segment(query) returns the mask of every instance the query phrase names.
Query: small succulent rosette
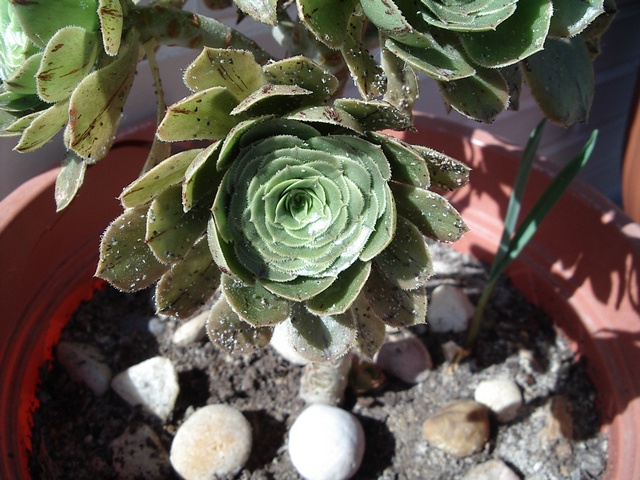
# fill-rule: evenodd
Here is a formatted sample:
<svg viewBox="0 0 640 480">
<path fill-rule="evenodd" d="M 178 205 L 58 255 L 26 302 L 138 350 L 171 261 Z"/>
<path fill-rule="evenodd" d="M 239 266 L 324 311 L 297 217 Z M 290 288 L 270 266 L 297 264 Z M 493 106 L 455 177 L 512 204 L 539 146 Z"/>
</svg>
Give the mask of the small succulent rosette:
<svg viewBox="0 0 640 480">
<path fill-rule="evenodd" d="M 65 144 L 74 154 L 90 163 L 98 160 L 106 154 L 117 129 L 122 108 L 134 79 L 139 47 L 134 28 L 124 32 L 122 7 L 119 0 L 45 0 L 24 2 L 0 0 L 0 77 L 0 135 L 21 136 L 15 150 L 22 152 L 32 151 L 42 146 L 65 127 Z"/>
<path fill-rule="evenodd" d="M 432 186 L 452 189 L 466 184 L 469 170 L 462 163 L 426 148 L 411 146 L 377 130 L 411 128 L 409 119 L 387 103 L 344 99 L 325 105 L 338 86 L 337 79 L 303 56 L 259 66 L 247 51 L 207 49 L 186 69 L 185 80 L 193 94 L 169 108 L 157 135 L 167 141 L 198 139 L 213 140 L 209 147 L 177 152 L 124 189 L 120 199 L 126 211 L 104 232 L 97 274 L 123 290 L 137 290 L 157 283 L 155 296 L 159 312 L 182 318 L 190 317 L 211 300 L 217 290 L 221 293 L 211 307 L 207 327 L 210 338 L 224 349 L 242 351 L 268 344 L 274 328 L 282 328 L 295 351 L 313 361 L 334 361 L 355 346 L 371 357 L 383 343 L 386 326 L 402 327 L 425 322 L 427 300 L 424 284 L 433 269 L 425 237 L 448 242 L 456 241 L 467 229 L 457 211 L 440 195 L 428 189 Z"/>
</svg>

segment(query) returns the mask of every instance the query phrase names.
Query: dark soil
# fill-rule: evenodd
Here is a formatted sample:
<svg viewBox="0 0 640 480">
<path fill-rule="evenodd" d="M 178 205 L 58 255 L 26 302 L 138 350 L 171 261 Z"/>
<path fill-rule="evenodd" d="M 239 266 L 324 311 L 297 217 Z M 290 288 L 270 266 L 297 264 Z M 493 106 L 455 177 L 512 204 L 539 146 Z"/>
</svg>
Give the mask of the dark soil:
<svg viewBox="0 0 640 480">
<path fill-rule="evenodd" d="M 445 341 L 463 342 L 463 335 L 433 335 L 425 325 L 412 328 L 426 344 L 435 362 L 434 370 L 426 381 L 413 387 L 389 377 L 382 389 L 358 397 L 349 389 L 344 407 L 353 412 L 363 424 L 367 445 L 363 463 L 355 479 L 460 479 L 473 464 L 500 457 L 522 478 L 540 480 L 566 478 L 578 480 L 600 478 L 605 468 L 607 441 L 602 434 L 595 406 L 596 394 L 581 363 L 576 363 L 564 337 L 553 329 L 550 319 L 524 301 L 505 279 L 496 287 L 474 355 L 454 370 L 444 360 L 440 346 Z M 177 323 L 170 319 L 155 319 L 156 325 L 164 326 L 162 333 L 151 333 L 148 322 L 154 315 L 149 292 L 122 294 L 109 288 L 96 292 L 92 301 L 82 304 L 63 332 L 61 338 L 94 344 L 105 353 L 114 374 L 157 354 L 170 358 L 178 371 L 181 391 L 173 414 L 166 424 L 125 403 L 113 390 L 97 398 L 87 388 L 70 380 L 56 360 L 42 368 L 41 405 L 34 415 L 33 446 L 30 464 L 33 479 L 114 479 L 109 444 L 131 424 L 142 421 L 153 427 L 168 450 L 177 428 L 194 409 L 212 403 L 228 403 L 241 410 L 253 426 L 254 444 L 249 464 L 233 479 L 299 479 L 286 452 L 287 429 L 305 404 L 297 396 L 302 368 L 290 365 L 270 349 L 251 355 L 228 356 L 206 340 L 186 347 L 177 347 L 170 342 Z M 459 460 L 430 446 L 422 437 L 422 423 L 432 412 L 453 399 L 473 397 L 473 390 L 481 380 L 509 376 L 522 388 L 525 403 L 517 418 L 505 426 L 493 420 L 491 440 L 482 452 Z M 446 247 L 435 246 L 437 262 L 456 274 L 439 274 L 430 280 L 429 289 L 443 282 L 459 285 L 475 302 L 484 283 L 487 269 L 479 262 L 458 255 Z M 551 404 L 562 404 L 568 414 L 563 421 L 571 432 L 569 438 L 551 436 L 547 426 L 553 419 Z"/>
</svg>

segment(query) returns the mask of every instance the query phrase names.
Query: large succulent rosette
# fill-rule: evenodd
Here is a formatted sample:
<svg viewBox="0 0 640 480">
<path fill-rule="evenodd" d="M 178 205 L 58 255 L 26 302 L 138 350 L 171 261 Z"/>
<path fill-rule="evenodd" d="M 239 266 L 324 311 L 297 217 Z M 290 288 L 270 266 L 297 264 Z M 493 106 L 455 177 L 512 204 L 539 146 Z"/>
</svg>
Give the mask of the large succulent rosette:
<svg viewBox="0 0 640 480">
<path fill-rule="evenodd" d="M 556 122 L 566 125 L 586 120 L 592 100 L 593 84 L 592 49 L 615 10 L 613 0 L 422 0 L 416 3 L 405 0 L 359 0 L 364 12 L 382 34 L 382 47 L 416 69 L 438 80 L 444 99 L 450 106 L 469 117 L 490 123 L 506 107 L 517 108 L 519 93 L 522 87 L 523 76 L 546 116 Z M 598 17 L 604 18 L 591 26 Z"/>
<path fill-rule="evenodd" d="M 409 120 L 389 104 L 340 99 L 331 106 L 323 105 L 339 82 L 307 59 L 295 58 L 259 67 L 246 52 L 208 49 L 187 70 L 185 77 L 194 94 L 170 108 L 158 132 L 174 140 L 197 136 L 214 140 L 209 147 L 182 151 L 168 158 L 125 189 L 121 197 L 125 212 L 104 232 L 98 275 L 127 291 L 156 284 L 156 302 L 161 312 L 185 319 L 209 303 L 208 333 L 213 341 L 230 350 L 266 345 L 277 327 L 300 354 L 314 361 L 333 361 L 355 346 L 367 355 L 374 355 L 384 339 L 386 325 L 405 326 L 425 321 L 427 299 L 424 284 L 433 270 L 425 237 L 454 242 L 467 230 L 458 213 L 444 198 L 428 189 L 432 185 L 452 189 L 467 182 L 468 169 L 455 160 L 423 147 L 412 147 L 376 130 L 389 127 L 408 128 Z M 249 88 L 234 81 L 241 70 L 254 72 L 255 83 Z M 284 91 L 307 93 L 289 97 L 289 104 L 273 101 Z M 220 297 L 209 305 L 216 290 Z M 251 117 L 249 109 L 260 112 Z"/>
</svg>

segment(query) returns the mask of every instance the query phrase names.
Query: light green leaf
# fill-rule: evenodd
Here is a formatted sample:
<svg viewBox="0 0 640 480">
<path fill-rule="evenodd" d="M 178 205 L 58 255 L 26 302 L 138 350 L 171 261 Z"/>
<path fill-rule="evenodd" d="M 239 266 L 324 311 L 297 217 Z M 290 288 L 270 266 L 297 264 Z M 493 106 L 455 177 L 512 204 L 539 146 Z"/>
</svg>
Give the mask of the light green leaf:
<svg viewBox="0 0 640 480">
<path fill-rule="evenodd" d="M 355 118 L 346 112 L 331 106 L 320 106 L 305 108 L 291 114 L 287 115 L 287 118 L 310 123 L 328 124 L 349 129 L 359 133 L 363 133 L 361 126 Z"/>
<path fill-rule="evenodd" d="M 84 158 L 94 162 L 105 156 L 114 138 L 121 117 L 121 113 L 132 85 L 135 75 L 138 56 L 138 48 L 137 39 L 134 33 L 130 33 L 113 63 L 90 74 L 78 85 L 71 96 L 70 103 L 70 122 L 67 128 L 70 148 Z"/>
<path fill-rule="evenodd" d="M 232 244 L 227 242 L 221 238 L 213 218 L 209 220 L 207 228 L 207 238 L 210 251 L 215 262 L 224 273 L 236 277 L 246 284 L 254 284 L 254 277 L 239 261 L 234 251 Z"/>
<path fill-rule="evenodd" d="M 222 274 L 222 291 L 229 304 L 237 315 L 245 321 L 256 327 L 273 326 L 289 318 L 290 310 L 290 301 L 275 295 L 268 291 L 259 284 L 248 285 L 240 281 L 235 280 L 231 276 Z"/>
<path fill-rule="evenodd" d="M 254 57 L 250 52 L 239 50 L 231 50 L 205 47 L 195 60 L 187 67 L 183 79 L 188 88 L 195 92 L 206 90 L 215 87 L 224 87 L 239 102 L 268 82 L 260 65 L 255 61 Z"/>
<path fill-rule="evenodd" d="M 405 114 L 389 103 L 380 101 L 364 101 L 352 98 L 339 98 L 334 103 L 335 107 L 345 111 L 358 120 L 363 129 L 370 131 L 386 129 L 401 130 L 405 130 L 412 127 L 412 122 L 410 116 Z"/>
<path fill-rule="evenodd" d="M 211 214 L 208 206 L 192 209 L 187 212 L 183 212 L 181 198 L 181 185 L 173 185 L 165 190 L 156 197 L 151 204 L 147 216 L 147 225 L 145 239 L 149 247 L 160 261 L 164 263 L 171 263 L 183 257 L 199 237 L 204 233 Z"/>
<path fill-rule="evenodd" d="M 309 311 L 318 315 L 331 315 L 340 314 L 346 312 L 359 294 L 369 275 L 371 268 L 371 263 L 367 262 L 357 261 L 347 269 L 339 274 L 336 281 L 325 290 L 307 301 L 306 306 Z"/>
<path fill-rule="evenodd" d="M 267 345 L 271 339 L 272 331 L 271 327 L 265 327 L 257 328 L 244 321 L 235 313 L 224 295 L 221 295 L 210 311 L 206 327 L 207 333 L 211 341 L 228 353 L 233 354 L 254 352 Z"/>
<path fill-rule="evenodd" d="M 7 90 L 11 92 L 24 95 L 37 93 L 36 79 L 35 78 L 43 56 L 43 52 L 40 52 L 27 58 L 21 66 L 14 72 L 12 76 L 4 81 L 4 84 Z"/>
<path fill-rule="evenodd" d="M 460 161 L 430 148 L 416 145 L 412 147 L 421 154 L 426 163 L 433 186 L 446 190 L 453 190 L 465 186 L 469 181 L 469 174 L 471 170 L 467 165 Z"/>
<path fill-rule="evenodd" d="M 336 92 L 339 85 L 338 79 L 307 58 L 302 56 L 295 56 L 267 64 L 264 68 L 264 72 L 269 79 L 270 83 L 281 85 L 295 85 L 301 88 L 308 90 L 313 93 L 302 99 L 307 105 L 316 105 L 328 99 Z"/>
<path fill-rule="evenodd" d="M 356 344 L 360 352 L 370 359 L 379 351 L 386 338 L 386 325 L 377 315 L 369 304 L 364 295 L 360 295 L 353 304 L 350 311 L 353 317 L 357 336 Z"/>
<path fill-rule="evenodd" d="M 213 87 L 198 92 L 170 106 L 164 118 L 158 127 L 157 134 L 159 138 L 165 141 L 174 141 L 202 139 L 207 140 L 216 140 L 224 137 L 235 124 L 243 119 L 232 117 L 230 113 L 237 105 L 237 101 L 225 87 Z"/>
<path fill-rule="evenodd" d="M 54 196 L 56 203 L 56 211 L 59 212 L 68 206 L 74 198 L 83 182 L 86 169 L 86 162 L 80 157 L 72 151 L 67 151 L 61 165 L 60 170 L 56 178 Z"/>
<path fill-rule="evenodd" d="M 600 15 L 604 12 L 604 0 L 553 0 L 553 15 L 550 27 L 549 35 L 553 37 L 572 37 L 579 34 Z"/>
<path fill-rule="evenodd" d="M 185 172 L 182 184 L 182 203 L 185 211 L 188 211 L 201 202 L 209 208 L 212 204 L 223 176 L 223 172 L 218 170 L 216 167 L 217 158 L 221 147 L 222 142 L 218 141 L 198 153 Z"/>
<path fill-rule="evenodd" d="M 444 242 L 453 242 L 459 239 L 468 229 L 457 210 L 443 197 L 431 191 L 391 181 L 390 185 L 394 196 L 398 213 L 416 226 L 423 235 Z"/>
<path fill-rule="evenodd" d="M 247 97 L 230 112 L 233 115 L 246 114 L 252 116 L 266 115 L 271 113 L 278 114 L 282 114 L 299 107 L 302 102 L 300 99 L 311 94 L 312 92 L 296 85 L 281 85 L 265 84 Z"/>
<path fill-rule="evenodd" d="M 260 283 L 268 290 L 275 294 L 287 299 L 300 302 L 307 300 L 317 295 L 327 289 L 336 279 L 336 277 L 324 277 L 316 278 L 299 276 L 293 280 L 286 282 L 280 282 L 264 279 L 260 279 Z"/>
<path fill-rule="evenodd" d="M 214 262 L 205 239 L 203 238 L 194 245 L 186 254 L 182 260 L 172 265 L 170 269 L 163 274 L 156 286 L 155 295 L 155 300 L 158 312 L 167 315 L 179 318 L 189 318 L 199 310 L 214 294 L 220 283 L 220 270 Z"/>
<path fill-rule="evenodd" d="M 48 43 L 44 51 L 42 60 L 36 75 L 38 95 L 47 102 L 55 102 L 63 100 L 69 97 L 75 88 L 89 73 L 93 67 L 98 52 L 99 38 L 98 33 L 90 32 L 79 27 L 66 27 L 57 32 Z"/>
<path fill-rule="evenodd" d="M 105 52 L 109 55 L 114 56 L 118 53 L 120 46 L 123 27 L 123 17 L 124 17 L 120 0 L 99 0 L 98 15 L 101 25 L 102 39 Z"/>
<path fill-rule="evenodd" d="M 334 2 L 329 5 L 325 0 L 298 0 L 297 3 L 299 17 L 303 24 L 315 35 L 317 39 L 333 49 L 340 49 L 344 44 L 349 31 L 348 28 L 350 19 L 358 4 L 358 0 L 347 0 L 338 2 Z"/>
<path fill-rule="evenodd" d="M 142 176 L 137 179 L 124 189 L 120 196 L 121 203 L 126 208 L 130 208 L 150 202 L 156 196 L 169 187 L 178 184 L 182 179 L 188 167 L 194 159 L 204 149 L 193 149 L 180 152 L 170 157 L 147 172 Z"/>
<path fill-rule="evenodd" d="M 167 271 L 168 267 L 157 260 L 155 256 L 144 241 L 146 226 L 146 207 L 142 206 L 127 210 L 110 224 L 102 238 L 100 248 L 100 257 L 95 276 L 106 280 L 118 289 L 126 291 L 133 291 L 145 288 L 153 284 Z"/>
<path fill-rule="evenodd" d="M 276 10 L 277 4 L 277 0 L 236 0 L 235 3 L 239 9 L 256 20 L 269 25 L 274 26 L 277 24 L 277 15 Z"/>
<path fill-rule="evenodd" d="M 42 112 L 31 120 L 30 124 L 22 133 L 19 143 L 16 145 L 15 150 L 23 153 L 33 151 L 41 147 L 55 136 L 64 126 L 69 121 L 68 109 L 69 101 L 63 101 L 55 104 Z"/>
<path fill-rule="evenodd" d="M 392 177 L 395 181 L 427 189 L 430 185 L 430 175 L 425 161 L 419 153 L 413 147 L 403 143 L 389 135 L 369 131 L 368 135 L 373 141 L 381 145 L 385 154 L 391 165 Z"/>
</svg>

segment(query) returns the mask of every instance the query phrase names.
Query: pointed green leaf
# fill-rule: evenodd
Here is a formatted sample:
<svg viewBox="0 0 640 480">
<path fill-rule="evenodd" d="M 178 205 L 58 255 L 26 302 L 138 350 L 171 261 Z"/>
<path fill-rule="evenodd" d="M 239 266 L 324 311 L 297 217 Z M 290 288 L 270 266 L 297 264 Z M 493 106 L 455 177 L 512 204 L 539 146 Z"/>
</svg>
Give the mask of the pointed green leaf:
<svg viewBox="0 0 640 480">
<path fill-rule="evenodd" d="M 550 28 L 549 35 L 555 37 L 572 37 L 579 34 L 600 15 L 604 12 L 604 0 L 554 0 L 553 3 L 554 10 Z"/>
<path fill-rule="evenodd" d="M 120 46 L 123 27 L 123 12 L 120 0 L 99 0 L 98 16 L 100 21 L 101 27 L 102 39 L 105 52 L 109 55 L 114 56 L 118 53 Z"/>
<path fill-rule="evenodd" d="M 454 109 L 466 117 L 486 123 L 491 123 L 497 115 L 506 110 L 509 103 L 509 92 L 507 83 L 501 74 L 496 70 L 478 68 L 476 74 L 467 78 L 448 82 L 439 82 L 438 84 L 444 100 Z"/>
<path fill-rule="evenodd" d="M 126 208 L 130 208 L 150 202 L 156 196 L 169 187 L 178 184 L 182 179 L 187 168 L 193 160 L 204 149 L 193 149 L 180 152 L 170 157 L 141 176 L 124 189 L 120 196 L 121 203 Z"/>
<path fill-rule="evenodd" d="M 587 121 L 593 98 L 595 84 L 593 66 L 585 42 L 579 37 L 569 39 L 549 39 L 545 46 L 545 50 L 525 60 L 523 73 L 533 95 L 546 117 L 555 123 L 565 126 Z"/>
<path fill-rule="evenodd" d="M 414 69 L 410 67 L 407 63 L 395 55 L 386 48 L 386 38 L 380 37 L 380 43 L 381 47 L 380 60 L 381 66 L 387 78 L 387 84 L 383 99 L 393 105 L 410 118 L 414 106 L 418 98 L 419 92 L 419 82 L 418 77 Z"/>
<path fill-rule="evenodd" d="M 386 325 L 377 315 L 369 304 L 364 295 L 360 295 L 353 304 L 350 311 L 353 317 L 357 336 L 356 344 L 360 352 L 371 360 L 381 347 L 386 338 Z"/>
<path fill-rule="evenodd" d="M 489 68 L 497 68 L 513 64 L 543 49 L 544 43 L 548 33 L 553 11 L 552 0 L 528 0 L 526 1 L 519 1 L 515 13 L 491 31 L 483 32 L 461 33 L 460 38 L 466 52 L 472 60 L 482 66 Z"/>
<path fill-rule="evenodd" d="M 35 119 L 41 115 L 42 111 L 38 111 L 17 118 L 9 113 L 0 109 L 0 115 L 2 115 L 8 124 L 0 134 L 0 136 L 14 136 L 21 135 L 24 131 Z"/>
<path fill-rule="evenodd" d="M 272 113 L 277 114 L 282 114 L 290 111 L 300 106 L 301 102 L 298 98 L 310 95 L 312 92 L 296 85 L 280 85 L 266 84 L 248 96 L 230 112 L 233 115 L 246 114 L 252 116 L 264 115 Z"/>
<path fill-rule="evenodd" d="M 328 124 L 349 129 L 362 134 L 363 129 L 355 118 L 346 112 L 331 106 L 321 106 L 317 107 L 311 107 L 303 109 L 291 114 L 287 115 L 287 118 L 310 123 Z"/>
<path fill-rule="evenodd" d="M 214 294 L 220 283 L 220 270 L 214 262 L 205 239 L 200 239 L 186 254 L 182 260 L 172 265 L 170 270 L 163 274 L 156 286 L 155 295 L 155 300 L 158 312 L 167 315 L 179 318 L 189 318 L 199 310 Z"/>
<path fill-rule="evenodd" d="M 359 257 L 363 261 L 368 261 L 372 259 L 388 246 L 391 241 L 396 230 L 397 213 L 394 198 L 388 185 L 384 184 L 385 196 L 385 201 L 386 207 L 382 216 L 377 221 L 373 231 Z"/>
<path fill-rule="evenodd" d="M 70 148 L 84 158 L 95 162 L 105 155 L 114 138 L 121 117 L 121 113 L 132 85 L 135 75 L 138 56 L 138 47 L 136 35 L 131 32 L 122 47 L 120 53 L 111 64 L 88 75 L 74 90 L 70 100 L 70 122 L 67 128 Z"/>
<path fill-rule="evenodd" d="M 421 155 L 412 147 L 400 141 L 389 135 L 369 131 L 368 135 L 373 141 L 381 145 L 385 154 L 391 165 L 392 176 L 395 181 L 427 189 L 430 185 L 430 175 L 425 162 Z"/>
<path fill-rule="evenodd" d="M 364 130 L 371 131 L 387 129 L 400 130 L 405 130 L 412 127 L 412 122 L 410 117 L 389 103 L 380 101 L 370 101 L 366 102 L 361 100 L 350 98 L 339 98 L 334 103 L 335 107 L 345 111 L 358 120 Z"/>
<path fill-rule="evenodd" d="M 277 15 L 276 10 L 277 4 L 277 0 L 236 0 L 235 3 L 240 10 L 260 22 L 273 26 L 277 25 Z"/>
<path fill-rule="evenodd" d="M 246 284 L 254 284 L 254 277 L 239 261 L 234 251 L 232 244 L 226 242 L 221 238 L 213 218 L 209 220 L 207 228 L 207 238 L 210 251 L 215 262 L 222 272 L 237 278 Z"/>
<path fill-rule="evenodd" d="M 426 163 L 433 186 L 441 189 L 452 190 L 465 186 L 469 181 L 469 174 L 471 170 L 467 165 L 460 161 L 430 148 L 416 145 L 412 147 L 417 150 L 422 156 Z"/>
<path fill-rule="evenodd" d="M 197 139 L 214 140 L 224 137 L 235 124 L 242 120 L 233 118 L 229 113 L 237 106 L 237 101 L 225 87 L 213 87 L 198 92 L 170 106 L 164 118 L 158 127 L 157 134 L 160 139 L 167 141 L 176 141 Z"/>
<path fill-rule="evenodd" d="M 86 162 L 74 152 L 67 151 L 61 165 L 60 170 L 56 178 L 54 195 L 56 203 L 56 211 L 59 212 L 68 206 L 76 195 L 83 182 L 86 169 Z"/>
<path fill-rule="evenodd" d="M 175 185 L 168 188 L 158 195 L 151 204 L 147 216 L 147 226 L 145 240 L 158 259 L 164 263 L 170 263 L 184 256 L 195 242 L 205 231 L 211 213 L 209 207 L 191 209 L 187 212 L 183 211 L 181 199 L 181 185 Z"/>
<path fill-rule="evenodd" d="M 106 280 L 117 288 L 126 291 L 133 291 L 145 288 L 154 283 L 167 271 L 168 267 L 157 260 L 154 254 L 144 242 L 146 227 L 146 207 L 143 206 L 127 210 L 110 224 L 103 235 L 100 247 L 100 257 L 96 272 L 96 276 Z"/>
<path fill-rule="evenodd" d="M 97 56 L 99 41 L 98 33 L 88 31 L 78 27 L 66 27 L 57 32 L 48 43 L 45 49 L 41 63 L 36 75 L 38 95 L 47 102 L 54 102 L 66 99 L 70 96 L 74 89 L 90 72 Z"/>
<path fill-rule="evenodd" d="M 302 303 L 293 303 L 291 318 L 286 324 L 290 344 L 297 353 L 308 360 L 316 362 L 334 362 L 345 354 L 354 344 L 356 339 L 352 316 L 347 314 L 332 316 L 318 316 L 307 311 Z"/>
<path fill-rule="evenodd" d="M 346 312 L 359 294 L 369 275 L 371 268 L 371 263 L 367 262 L 357 261 L 347 269 L 339 274 L 336 281 L 325 290 L 307 301 L 306 306 L 309 311 L 318 315 L 331 315 L 340 314 Z"/>
<path fill-rule="evenodd" d="M 29 56 L 23 63 L 13 74 L 9 79 L 4 80 L 4 84 L 7 90 L 8 91 L 24 95 L 37 93 L 36 79 L 35 78 L 43 56 L 42 52 Z"/>
<path fill-rule="evenodd" d="M 224 87 L 239 102 L 268 82 L 260 66 L 250 52 L 239 50 L 231 50 L 205 47 L 195 60 L 187 67 L 183 78 L 186 85 L 194 92 L 205 90 L 215 87 Z"/>
<path fill-rule="evenodd" d="M 211 341 L 228 353 L 234 354 L 254 352 L 267 345 L 271 339 L 272 331 L 271 327 L 263 327 L 257 328 L 244 321 L 236 314 L 228 303 L 224 295 L 221 295 L 210 311 L 206 326 L 207 333 Z"/>
<path fill-rule="evenodd" d="M 62 129 L 69 119 L 68 108 L 69 104 L 68 101 L 61 101 L 41 112 L 38 116 L 34 117 L 30 124 L 22 133 L 21 139 L 14 149 L 22 153 L 33 151 L 41 147 L 50 140 Z"/>
<path fill-rule="evenodd" d="M 249 285 L 234 279 L 228 275 L 222 275 L 222 291 L 229 304 L 237 315 L 247 322 L 256 327 L 273 326 L 287 319 L 290 313 L 290 302 L 283 298 L 276 296 L 257 283 Z"/>
<path fill-rule="evenodd" d="M 216 168 L 216 164 L 218 155 L 222 142 L 218 141 L 198 153 L 185 172 L 182 184 L 182 203 L 185 211 L 189 211 L 200 202 L 209 209 L 212 204 L 224 174 Z"/>
<path fill-rule="evenodd" d="M 307 105 L 316 105 L 321 103 L 330 98 L 337 90 L 339 86 L 339 82 L 337 78 L 307 58 L 302 56 L 295 56 L 275 62 L 267 64 L 264 68 L 264 72 L 269 78 L 270 83 L 281 85 L 296 85 L 313 93 L 301 100 Z"/>
<path fill-rule="evenodd" d="M 358 4 L 358 0 L 348 0 L 331 3 L 329 9 L 326 0 L 300 0 L 296 2 L 297 4 L 299 17 L 304 25 L 315 35 L 317 39 L 333 49 L 338 49 L 342 47 L 348 34 L 348 30 L 349 22 Z"/>
<path fill-rule="evenodd" d="M 403 290 L 393 283 L 375 264 L 368 281 L 363 289 L 364 295 L 375 314 L 385 323 L 393 327 L 405 327 L 425 322 L 427 305 L 426 289 L 422 287 L 412 290 Z"/>
<path fill-rule="evenodd" d="M 272 118 L 271 116 L 264 116 L 241 122 L 232 128 L 221 144 L 219 154 L 217 157 L 216 166 L 217 170 L 222 171 L 227 169 L 233 161 L 233 156 L 240 147 L 240 142 L 244 135 L 258 125 Z"/>
<path fill-rule="evenodd" d="M 265 279 L 260 279 L 260 283 L 268 290 L 275 294 L 287 299 L 300 302 L 307 300 L 317 295 L 328 288 L 336 279 L 336 277 L 328 277 L 312 278 L 299 276 L 293 280 L 286 282 L 278 282 Z"/>
<path fill-rule="evenodd" d="M 403 290 L 410 290 L 422 286 L 433 273 L 433 267 L 431 257 L 424 238 L 420 232 L 413 224 L 402 217 L 399 217 L 395 236 L 390 245 L 375 258 L 375 262 L 387 275 L 392 282 Z"/>
<path fill-rule="evenodd" d="M 394 196 L 398 213 L 416 226 L 423 235 L 444 242 L 452 242 L 458 240 L 468 229 L 457 210 L 443 197 L 433 192 L 419 188 L 394 182 L 390 182 L 390 186 Z"/>
</svg>

